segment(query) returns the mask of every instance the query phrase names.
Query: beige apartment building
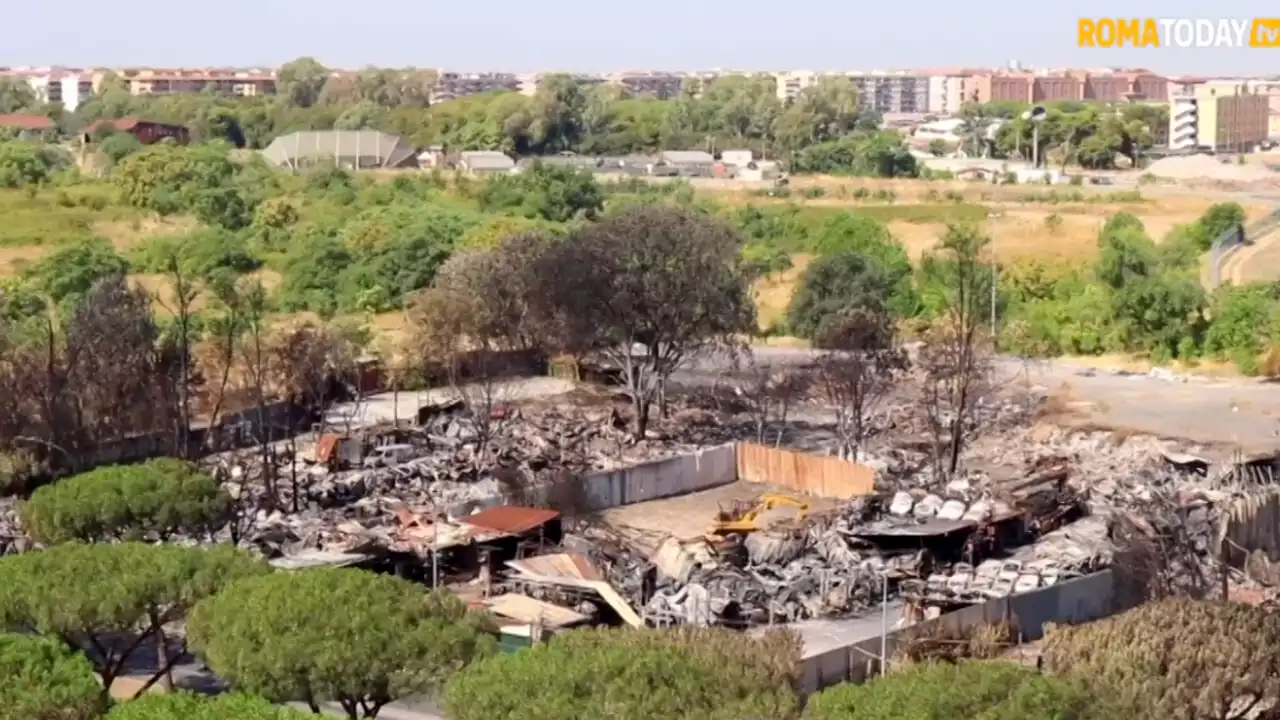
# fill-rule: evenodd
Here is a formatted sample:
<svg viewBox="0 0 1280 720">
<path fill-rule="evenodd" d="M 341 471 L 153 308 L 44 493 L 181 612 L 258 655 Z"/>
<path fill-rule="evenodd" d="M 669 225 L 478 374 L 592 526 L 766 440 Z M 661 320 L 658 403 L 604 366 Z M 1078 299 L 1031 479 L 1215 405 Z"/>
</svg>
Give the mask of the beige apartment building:
<svg viewBox="0 0 1280 720">
<path fill-rule="evenodd" d="M 1270 97 L 1252 91 L 1247 81 L 1206 81 L 1197 83 L 1180 83 L 1170 102 L 1170 147 L 1176 149 L 1204 148 L 1218 152 L 1249 152 L 1270 137 Z"/>
<path fill-rule="evenodd" d="M 183 93 L 196 93 L 211 89 L 219 94 L 251 97 L 274 94 L 276 89 L 274 72 L 266 70 L 125 68 L 117 71 L 133 95 L 163 95 Z"/>
</svg>

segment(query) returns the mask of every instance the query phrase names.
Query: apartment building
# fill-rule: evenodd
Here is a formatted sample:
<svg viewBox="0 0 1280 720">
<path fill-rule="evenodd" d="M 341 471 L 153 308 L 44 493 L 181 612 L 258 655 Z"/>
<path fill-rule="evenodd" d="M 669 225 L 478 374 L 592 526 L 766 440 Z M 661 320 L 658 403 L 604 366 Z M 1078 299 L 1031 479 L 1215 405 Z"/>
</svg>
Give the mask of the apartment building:
<svg viewBox="0 0 1280 720">
<path fill-rule="evenodd" d="M 777 95 L 784 103 L 793 100 L 804 90 L 815 85 L 825 77 L 841 77 L 850 79 L 857 92 L 860 103 L 882 114 L 912 114 L 929 112 L 931 79 L 928 75 L 898 71 L 840 72 L 829 72 L 821 73 L 808 70 L 797 70 L 774 74 Z"/>
<path fill-rule="evenodd" d="M 928 76 L 904 73 L 874 73 L 850 75 L 857 90 L 860 103 L 882 114 L 909 114 L 924 113 L 928 111 L 930 81 Z"/>
<path fill-rule="evenodd" d="M 1169 98 L 1170 89 L 1168 78 L 1146 71 L 1142 71 L 1131 74 L 1131 99 L 1141 101 L 1167 102 Z"/>
<path fill-rule="evenodd" d="M 803 90 L 816 84 L 823 74 L 808 70 L 794 70 L 774 74 L 776 85 L 777 98 L 785 103 L 794 100 Z"/>
<path fill-rule="evenodd" d="M 971 94 L 975 102 L 984 103 L 1007 101 L 1030 102 L 1032 98 L 1033 89 L 1033 78 L 1028 75 L 1018 74 L 1016 75 L 982 75 L 972 78 L 973 89 Z"/>
<path fill-rule="evenodd" d="M 1253 93 L 1267 98 L 1269 118 L 1268 125 L 1268 138 L 1280 138 L 1280 78 L 1269 78 L 1265 79 L 1250 79 L 1244 84 Z"/>
<path fill-rule="evenodd" d="M 678 97 L 685 81 L 689 76 L 684 73 L 651 71 L 624 71 L 604 76 L 605 83 L 623 88 L 632 96 L 645 98 L 668 99 Z"/>
<path fill-rule="evenodd" d="M 1247 80 L 1211 80 L 1195 82 L 1185 78 L 1177 81 L 1175 92 L 1170 101 L 1170 147 L 1176 149 L 1204 148 L 1220 152 L 1246 152 L 1252 150 L 1269 137 L 1270 97 L 1254 92 Z"/>
<path fill-rule="evenodd" d="M 274 95 L 276 90 L 274 71 L 261 69 L 242 70 L 225 68 L 205 69 L 188 69 L 122 68 L 115 73 L 123 80 L 133 95 L 165 95 L 185 93 L 196 93 L 210 90 L 219 94 L 247 97 Z"/>
<path fill-rule="evenodd" d="M 1031 102 L 1049 102 L 1078 101 L 1084 99 L 1084 89 L 1085 81 L 1082 77 L 1068 73 L 1062 74 L 1047 74 L 1034 77 L 1031 86 Z"/>
<path fill-rule="evenodd" d="M 1122 102 L 1128 100 L 1132 93 L 1133 83 L 1131 77 L 1123 74 L 1100 74 L 1092 73 L 1085 76 L 1082 90 L 1084 99 L 1093 101 L 1106 102 Z"/>
<path fill-rule="evenodd" d="M 42 102 L 60 103 L 68 110 L 73 110 L 94 92 L 94 75 L 77 69 L 56 67 L 42 68 L 14 68 L 0 69 L 0 75 L 24 80 Z"/>
<path fill-rule="evenodd" d="M 524 95 L 531 96 L 535 95 L 542 81 L 549 76 L 558 75 L 568 75 L 582 85 L 596 85 L 605 82 L 605 77 L 600 75 L 576 73 L 546 72 L 524 73 L 513 75 L 517 83 L 513 89 Z"/>
<path fill-rule="evenodd" d="M 522 89 L 521 77 L 516 74 L 496 72 L 482 73 L 465 73 L 442 70 L 438 71 L 437 83 L 428 95 L 428 101 L 432 104 L 480 93 L 501 90 L 518 91 Z"/>
<path fill-rule="evenodd" d="M 974 100 L 975 87 L 973 81 L 973 73 L 960 74 L 946 73 L 930 74 L 928 81 L 929 92 L 928 96 L 927 112 L 948 115 L 958 113 L 963 104 Z"/>
</svg>

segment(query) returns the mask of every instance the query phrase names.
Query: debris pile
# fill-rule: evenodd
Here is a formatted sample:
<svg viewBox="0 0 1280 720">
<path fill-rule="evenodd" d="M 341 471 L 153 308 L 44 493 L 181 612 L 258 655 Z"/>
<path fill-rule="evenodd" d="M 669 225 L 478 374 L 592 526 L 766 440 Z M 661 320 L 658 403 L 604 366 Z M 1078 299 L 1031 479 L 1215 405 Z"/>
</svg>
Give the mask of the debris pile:
<svg viewBox="0 0 1280 720">
<path fill-rule="evenodd" d="M 659 430 L 639 442 L 626 430 L 626 423 L 612 408 L 594 412 L 567 412 L 553 408 L 538 411 L 495 408 L 503 417 L 480 458 L 476 453 L 477 423 L 457 403 L 424 409 L 422 426 L 410 431 L 371 427 L 356 442 L 358 452 L 346 454 L 353 469 L 334 470 L 332 458 L 319 459 L 282 452 L 271 457 L 279 507 L 292 508 L 296 487 L 298 512 L 273 511 L 264 485 L 260 452 L 249 450 L 222 457 L 223 465 L 218 470 L 234 495 L 246 494 L 246 505 L 256 509 L 246 537 L 270 556 L 307 550 L 349 551 L 372 546 L 399 551 L 421 546 L 420 539 L 405 538 L 399 508 L 421 518 L 462 518 L 477 510 L 500 503 L 529 504 L 537 490 L 565 477 L 640 463 L 695 450 L 719 431 L 713 418 L 685 413 L 658 425 Z"/>
</svg>

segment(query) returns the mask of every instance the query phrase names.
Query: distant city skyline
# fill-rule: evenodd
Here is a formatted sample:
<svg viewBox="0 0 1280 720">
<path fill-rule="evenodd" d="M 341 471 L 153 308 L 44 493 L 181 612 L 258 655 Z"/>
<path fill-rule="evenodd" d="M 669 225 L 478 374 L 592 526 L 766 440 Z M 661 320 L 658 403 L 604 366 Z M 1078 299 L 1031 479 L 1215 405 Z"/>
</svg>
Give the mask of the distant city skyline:
<svg viewBox="0 0 1280 720">
<path fill-rule="evenodd" d="M 1075 26 L 1079 17 L 1181 17 L 1240 18 L 1280 14 L 1256 1 L 1220 0 L 1210 5 L 1182 0 L 1137 0 L 1060 5 L 955 4 L 938 0 L 918 0 L 914 3 L 860 3 L 817 0 L 779 4 L 755 0 L 650 0 L 638 5 L 566 0 L 536 4 L 502 0 L 487 3 L 366 0 L 354 4 L 328 0 L 226 0 L 213 6 L 167 6 L 164 12 L 126 12 L 97 0 L 64 0 L 58 3 L 17 3 L 6 9 L 6 26 L 31 30 L 8 34 L 0 52 L 0 65 L 130 66 L 181 67 L 204 66 L 273 67 L 306 54 L 334 67 L 401 66 L 508 72 L 567 71 L 600 73 L 642 69 L 681 71 L 721 68 L 747 71 L 836 70 L 944 67 L 1005 67 L 1014 59 L 1029 67 L 1144 67 L 1163 74 L 1252 75 L 1280 72 L 1280 50 L 1080 49 Z"/>
</svg>

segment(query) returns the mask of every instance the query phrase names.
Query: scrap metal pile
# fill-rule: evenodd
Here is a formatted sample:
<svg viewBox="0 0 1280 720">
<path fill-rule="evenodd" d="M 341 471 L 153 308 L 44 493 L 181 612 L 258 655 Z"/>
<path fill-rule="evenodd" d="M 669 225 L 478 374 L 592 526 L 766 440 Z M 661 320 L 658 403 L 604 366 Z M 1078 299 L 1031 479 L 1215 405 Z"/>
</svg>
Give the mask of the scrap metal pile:
<svg viewBox="0 0 1280 720">
<path fill-rule="evenodd" d="M 615 413 L 607 409 L 595 413 L 523 410 L 504 420 L 481 460 L 474 451 L 475 424 L 463 411 L 451 406 L 429 418 L 421 428 L 394 432 L 389 428 L 372 428 L 364 432 L 371 437 L 381 432 L 396 441 L 390 446 L 371 439 L 356 468 L 336 470 L 328 463 L 313 460 L 300 451 L 296 460 L 283 450 L 272 457 L 280 506 L 292 507 L 293 478 L 296 472 L 299 513 L 258 509 L 247 529 L 247 538 L 270 556 L 308 550 L 344 551 L 372 545 L 394 549 L 405 544 L 396 538 L 402 526 L 395 513 L 406 508 L 413 516 L 461 518 L 478 509 L 506 502 L 522 504 L 521 494 L 560 477 L 643 462 L 696 449 L 684 438 L 704 432 L 696 422 L 667 422 L 668 434 L 636 442 Z M 260 455 L 255 449 L 221 457 L 217 471 L 234 495 L 247 494 L 250 508 L 268 508 Z"/>
<path fill-rule="evenodd" d="M 650 625 L 679 624 L 745 626 L 860 615 L 911 588 L 910 579 L 922 577 L 939 560 L 919 543 L 885 543 L 885 539 L 922 538 L 968 533 L 999 520 L 1027 521 L 1049 529 L 1048 522 L 1064 516 L 1063 508 L 1079 509 L 1078 497 L 1065 487 L 1054 504 L 1037 494 L 1028 495 L 1016 506 L 993 498 L 988 484 L 959 482 L 940 495 L 918 489 L 858 498 L 832 512 L 816 514 L 801 528 L 752 532 L 737 546 L 718 547 L 703 540 L 684 544 L 670 537 L 654 552 L 646 553 L 622 541 L 586 531 L 594 560 L 612 585 L 638 609 Z M 1028 558 L 1029 567 L 1037 570 L 1037 586 L 1077 571 L 1067 562 L 1052 558 Z"/>
<path fill-rule="evenodd" d="M 615 589 L 639 610 L 647 624 L 659 626 L 682 624 L 742 627 L 820 617 L 857 615 L 881 602 L 885 572 L 911 569 L 921 561 L 918 551 L 885 555 L 847 535 L 848 527 L 859 522 L 871 503 L 852 503 L 840 515 L 825 522 L 816 521 L 794 533 L 759 532 L 749 535 L 741 547 L 715 550 L 705 541 L 682 543 L 670 538 L 651 555 L 616 539 L 608 540 L 586 529 L 592 559 Z"/>
</svg>

